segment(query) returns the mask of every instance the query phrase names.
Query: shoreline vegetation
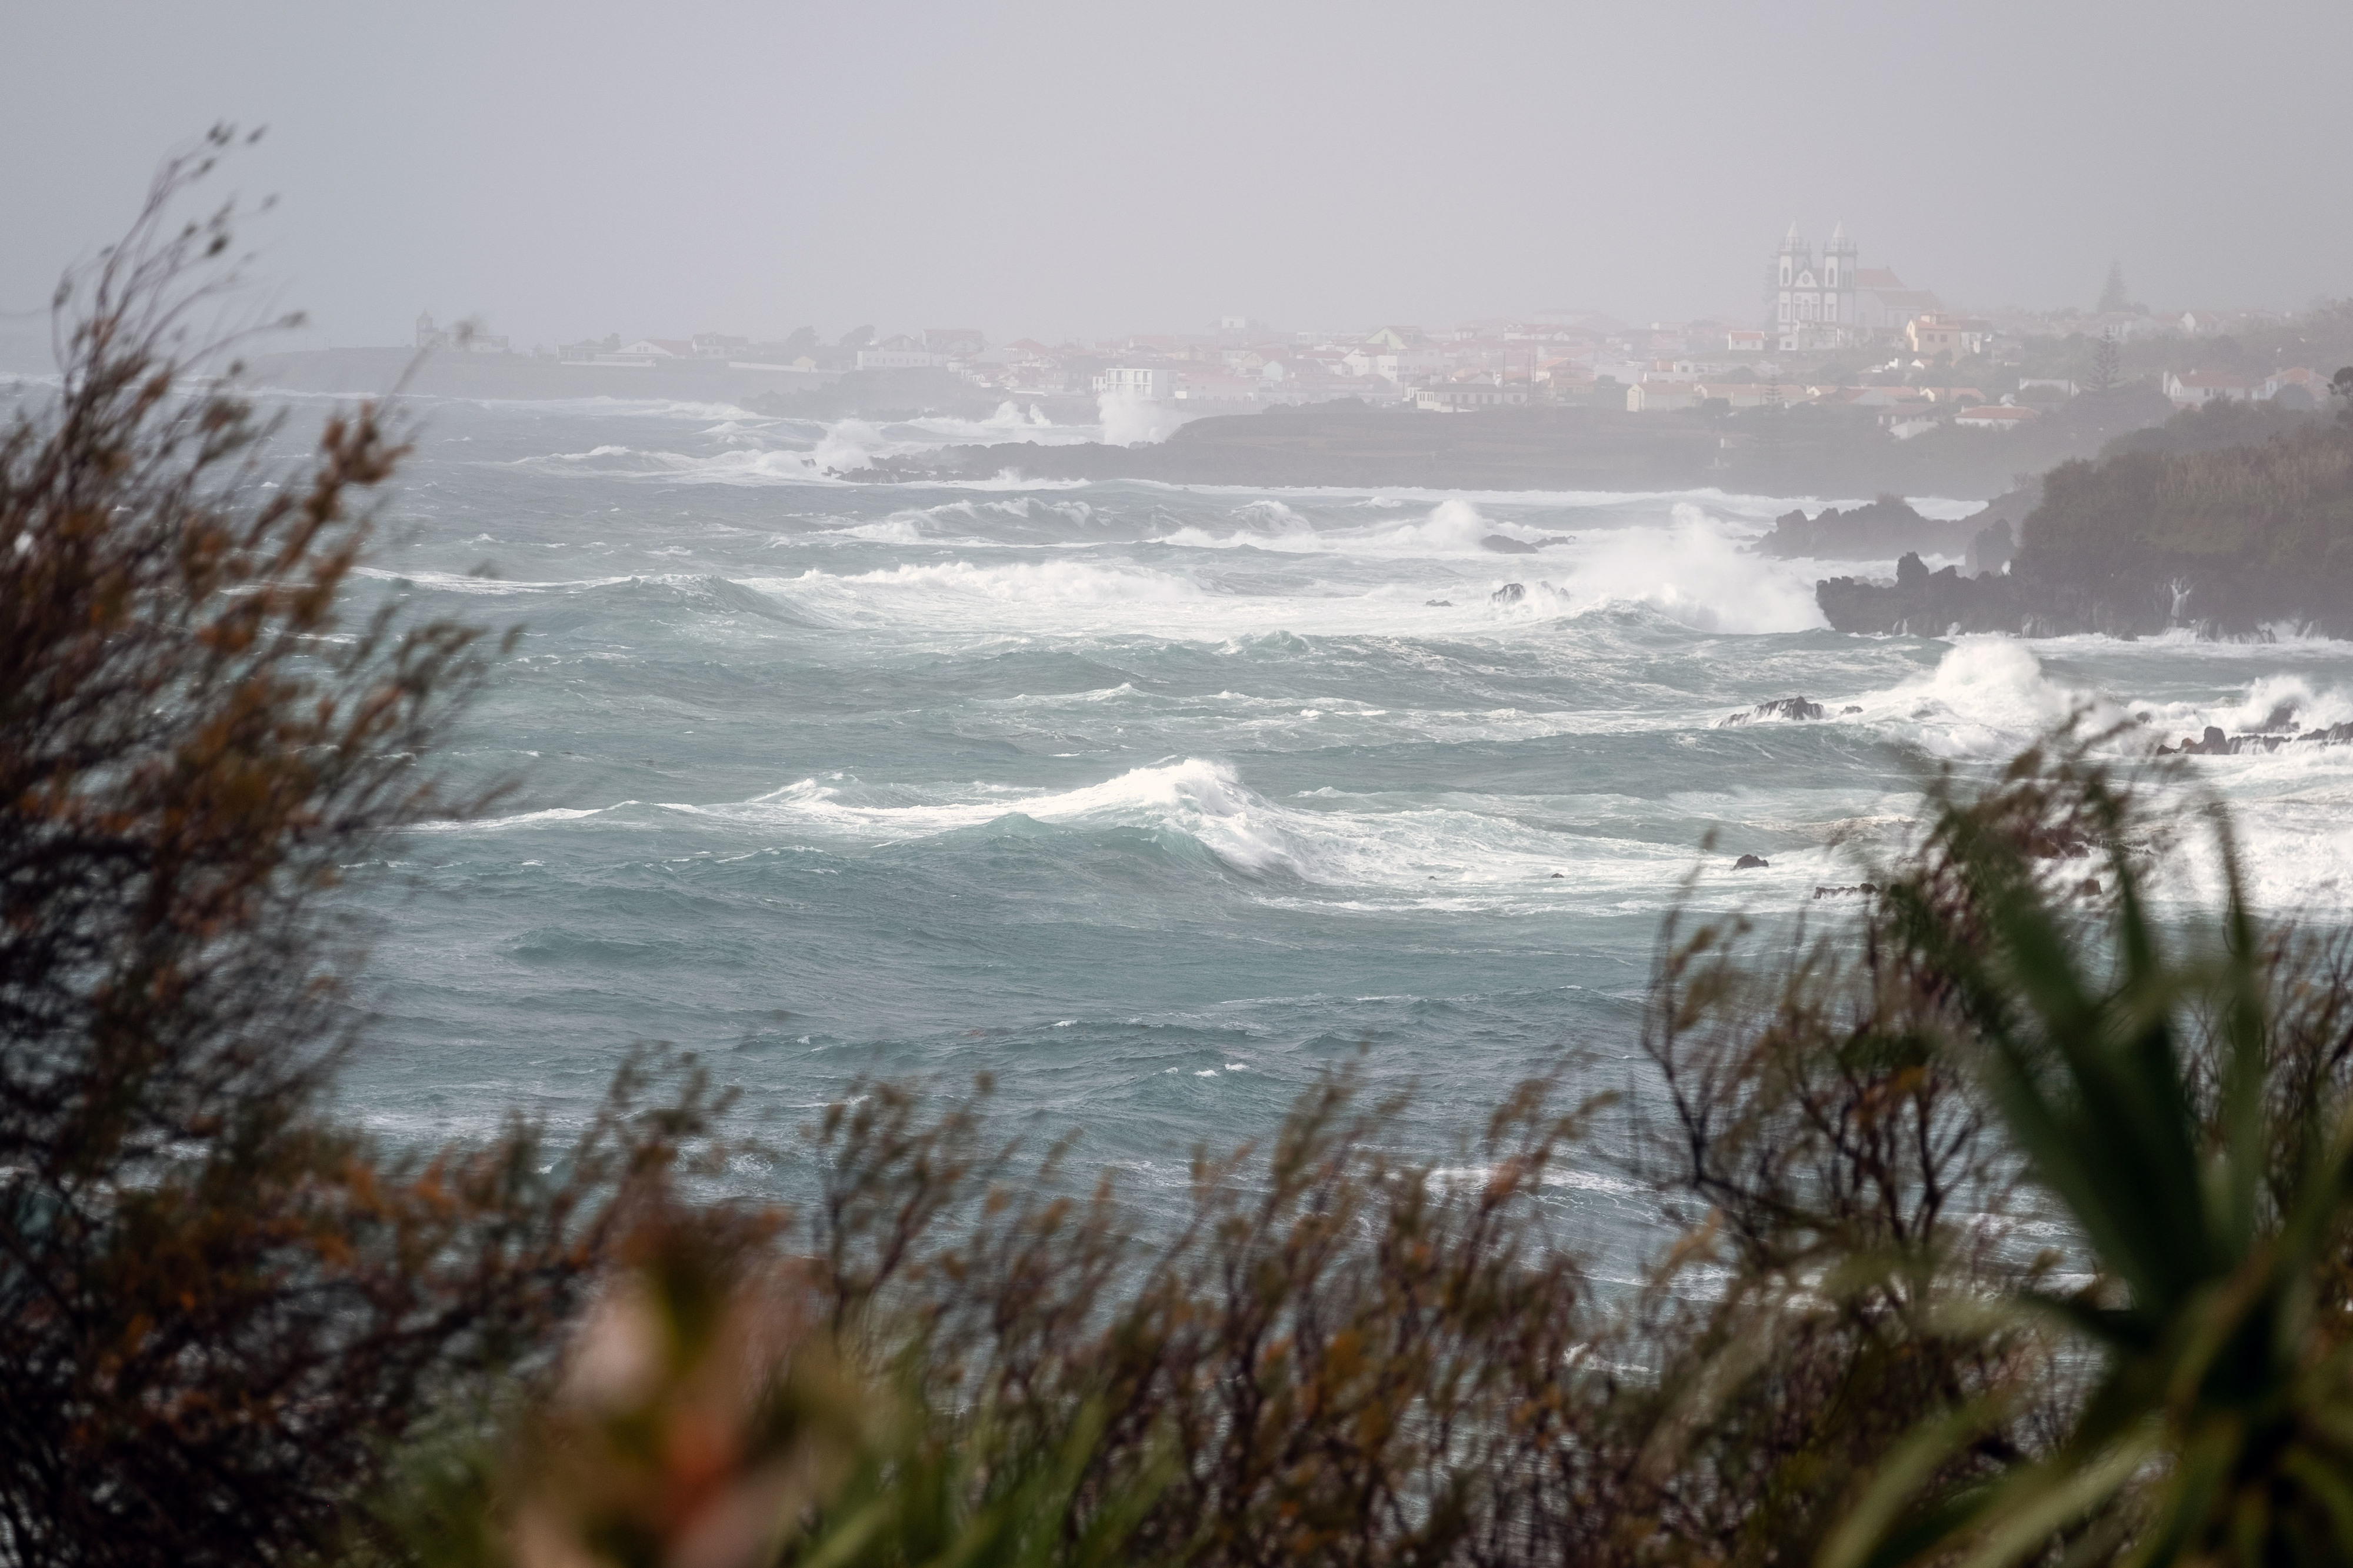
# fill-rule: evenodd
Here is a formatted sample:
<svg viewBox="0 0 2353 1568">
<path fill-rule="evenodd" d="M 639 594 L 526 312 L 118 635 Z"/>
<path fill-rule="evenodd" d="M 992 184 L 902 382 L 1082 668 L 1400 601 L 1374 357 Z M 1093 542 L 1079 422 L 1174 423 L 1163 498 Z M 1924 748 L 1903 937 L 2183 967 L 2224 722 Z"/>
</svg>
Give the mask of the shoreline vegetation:
<svg viewBox="0 0 2353 1568">
<path fill-rule="evenodd" d="M 0 1561 L 30 1568 L 148 1563 L 552 1568 L 1084 1568 L 1117 1564 L 1762 1564 L 2326 1563 L 2353 1558 L 2353 933 L 2260 917 L 2241 896 L 2228 822 L 2158 805 L 2169 760 L 2121 774 L 2094 736 L 2064 729 L 1990 778 L 1937 777 L 1910 849 L 1871 869 L 1870 890 L 1791 938 L 1734 918 L 1667 923 L 1620 1091 L 1580 1095 L 1574 1064 L 1504 1091 L 1457 1151 L 1416 1154 L 1345 1065 L 1308 1089 L 1263 1146 L 1198 1153 L 1177 1231 L 1149 1228 L 1078 1147 L 1002 1131 L 987 1093 L 860 1083 L 781 1151 L 730 1142 L 727 1098 L 691 1059 L 642 1058 L 568 1148 L 524 1120 L 488 1144 L 403 1152 L 337 1120 L 331 1086 L 365 1032 L 346 997 L 365 957 L 336 889 L 396 831 L 491 806 L 441 772 L 440 741 L 502 652 L 478 627 L 419 618 L 398 589 L 363 613 L 351 584 L 405 448 L 387 413 L 367 405 L 331 416 L 309 456 L 285 457 L 222 346 L 195 331 L 235 297 L 231 208 L 183 226 L 178 205 L 237 139 L 226 129 L 164 171 L 136 226 L 60 293 L 69 358 L 59 387 L 0 429 Z M 1629 1289 L 1602 1289 L 1565 1231 L 1564 1177 L 1599 1168 L 1652 1204 L 1663 1239 Z M 2204 880 L 2209 912 L 2159 922 L 2150 897 Z M 744 1193 L 747 1171 L 805 1174 L 805 1202 Z"/>
</svg>

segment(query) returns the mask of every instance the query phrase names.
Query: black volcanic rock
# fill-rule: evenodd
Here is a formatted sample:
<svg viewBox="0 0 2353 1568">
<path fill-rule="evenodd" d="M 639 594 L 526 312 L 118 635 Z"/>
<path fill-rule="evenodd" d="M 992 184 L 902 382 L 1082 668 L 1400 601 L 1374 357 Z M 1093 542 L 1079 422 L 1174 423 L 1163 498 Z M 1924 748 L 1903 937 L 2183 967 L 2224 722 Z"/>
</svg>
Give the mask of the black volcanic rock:
<svg viewBox="0 0 2353 1568">
<path fill-rule="evenodd" d="M 1769 860 L 1753 854 L 1743 853 L 1736 861 L 1733 868 L 1737 869 L 1760 868 L 1769 868 Z"/>
<path fill-rule="evenodd" d="M 1845 560 L 1888 559 L 1908 551 L 1953 555 L 1962 552 L 1983 525 L 1972 519 L 1957 521 L 1933 520 L 1921 515 L 1901 497 L 1891 494 L 1845 512 L 1831 507 L 1810 518 L 1799 509 L 1777 518 L 1775 529 L 1754 547 L 1767 556 Z"/>
<path fill-rule="evenodd" d="M 1481 547 L 1493 552 L 1514 554 L 1536 554 L 1544 548 L 1543 544 L 1527 542 L 1500 534 L 1490 534 L 1481 540 Z"/>
<path fill-rule="evenodd" d="M 2025 519 L 2006 573 L 1931 573 L 1914 556 L 1899 562 L 1895 583 L 1835 577 L 1817 584 L 1817 600 L 1832 626 L 1842 631 L 1942 636 L 1954 632 L 2001 632 L 2034 636 L 2093 633 L 2131 637 L 2183 626 L 2208 637 L 2269 637 L 2274 626 L 2338 637 L 2353 635 L 2353 418 L 2209 409 L 2113 443 L 2101 460 L 2064 462 L 2042 476 L 2040 500 Z M 2004 542 L 1991 521 L 1970 543 L 1973 562 L 1989 564 Z M 2191 754 L 2211 754 L 2200 738 Z"/>
<path fill-rule="evenodd" d="M 1502 605 L 1514 604 L 1523 601 L 1526 595 L 1526 590 L 1524 584 L 1515 582 L 1506 584 L 1491 594 L 1491 602 Z"/>
<path fill-rule="evenodd" d="M 1817 583 L 1816 600 L 1833 628 L 1841 632 L 1940 637 L 1965 632 L 2023 632 L 2035 625 L 2014 577 L 1989 573 L 1965 578 L 1951 565 L 1931 573 L 1915 552 L 1900 559 L 1895 582 L 1840 576 Z"/>
<path fill-rule="evenodd" d="M 2288 733 L 2255 731 L 2229 736 L 2218 727 L 2209 725 L 2199 739 L 2184 738 L 2179 748 L 2159 745 L 2157 754 L 2219 756 L 2274 752 L 2284 747 L 2317 747 L 2353 743 L 2353 721 L 2321 729 Z"/>
<path fill-rule="evenodd" d="M 1825 708 L 1801 696 L 1762 701 L 1750 710 L 1733 713 L 1721 721 L 1719 727 L 1777 720 L 1792 721 L 1812 721 L 1826 717 Z"/>
</svg>

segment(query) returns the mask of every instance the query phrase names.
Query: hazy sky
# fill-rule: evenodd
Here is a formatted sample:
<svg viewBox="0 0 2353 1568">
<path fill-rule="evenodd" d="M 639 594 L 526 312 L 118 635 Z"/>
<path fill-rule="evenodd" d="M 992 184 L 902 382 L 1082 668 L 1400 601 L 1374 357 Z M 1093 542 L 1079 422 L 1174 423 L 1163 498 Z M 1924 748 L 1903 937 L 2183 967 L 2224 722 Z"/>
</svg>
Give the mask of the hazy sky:
<svg viewBox="0 0 2353 1568">
<path fill-rule="evenodd" d="M 283 203 L 257 230 L 269 272 L 336 343 L 400 342 L 420 307 L 536 342 L 598 335 L 977 325 L 996 338 L 1185 330 L 1234 313 L 1295 327 L 1401 321 L 1430 325 L 1556 305 L 1599 307 L 1630 318 L 1757 313 L 1764 260 L 1793 217 L 1817 241 L 1841 217 L 1873 264 L 1963 305 L 2091 303 L 2113 256 L 2152 305 L 2291 305 L 2353 291 L 2351 6 L 2339 0 L 2255 4 L 1928 3 L 1369 4 L 611 4 L 115 3 L 0 0 L 0 312 L 39 308 L 61 265 L 119 230 L 162 152 L 221 118 L 270 128 L 233 183 Z"/>
</svg>

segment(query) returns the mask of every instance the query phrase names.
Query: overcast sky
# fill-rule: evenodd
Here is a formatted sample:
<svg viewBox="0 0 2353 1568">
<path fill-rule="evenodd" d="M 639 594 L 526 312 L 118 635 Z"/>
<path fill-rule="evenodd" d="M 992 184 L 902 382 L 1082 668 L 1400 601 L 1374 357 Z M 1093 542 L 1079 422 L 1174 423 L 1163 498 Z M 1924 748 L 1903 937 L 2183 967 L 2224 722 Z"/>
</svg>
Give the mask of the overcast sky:
<svg viewBox="0 0 2353 1568">
<path fill-rule="evenodd" d="M 2353 292 L 2353 203 L 2348 200 L 2353 7 L 2341 0 L 2233 5 L 2059 3 L 1419 4 L 375 4 L 0 0 L 0 311 L 38 310 L 61 266 L 121 228 L 161 153 L 218 119 L 269 127 L 233 183 L 282 203 L 256 230 L 269 273 L 336 344 L 402 342 L 419 309 L 547 343 L 585 336 L 976 325 L 997 338 L 1186 330 L 1236 313 L 1290 327 L 1451 322 L 1553 306 L 1598 307 L 1631 319 L 1757 314 L 1764 261 L 1792 218 L 1817 242 L 1842 217 L 1872 264 L 1966 306 L 2090 304 L 2115 257 L 2137 296 L 2158 306 L 2297 305 Z"/>
</svg>

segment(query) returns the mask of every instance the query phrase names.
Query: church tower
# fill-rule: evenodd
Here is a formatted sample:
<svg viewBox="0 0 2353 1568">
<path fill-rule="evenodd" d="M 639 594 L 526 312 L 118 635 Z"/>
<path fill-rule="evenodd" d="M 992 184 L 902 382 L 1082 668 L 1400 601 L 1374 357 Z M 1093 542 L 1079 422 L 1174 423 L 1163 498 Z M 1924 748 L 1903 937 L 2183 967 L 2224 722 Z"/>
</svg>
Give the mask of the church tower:
<svg viewBox="0 0 2353 1568">
<path fill-rule="evenodd" d="M 1811 247 L 1799 234 L 1797 223 L 1792 222 L 1777 255 L 1774 285 L 1777 290 L 1789 289 L 1796 285 L 1798 276 L 1811 268 Z"/>
<path fill-rule="evenodd" d="M 1770 307 L 1766 325 L 1771 340 L 1781 352 L 1807 352 L 1842 347 L 1853 341 L 1860 325 L 1856 247 L 1841 223 L 1835 226 L 1817 264 L 1812 248 L 1793 222 L 1768 268 L 1767 293 Z"/>
<path fill-rule="evenodd" d="M 1856 290 L 1856 247 L 1840 221 L 1835 226 L 1824 252 L 1822 282 L 1826 296 L 1825 321 L 1835 328 L 1838 340 L 1842 344 L 1858 322 Z"/>
</svg>

